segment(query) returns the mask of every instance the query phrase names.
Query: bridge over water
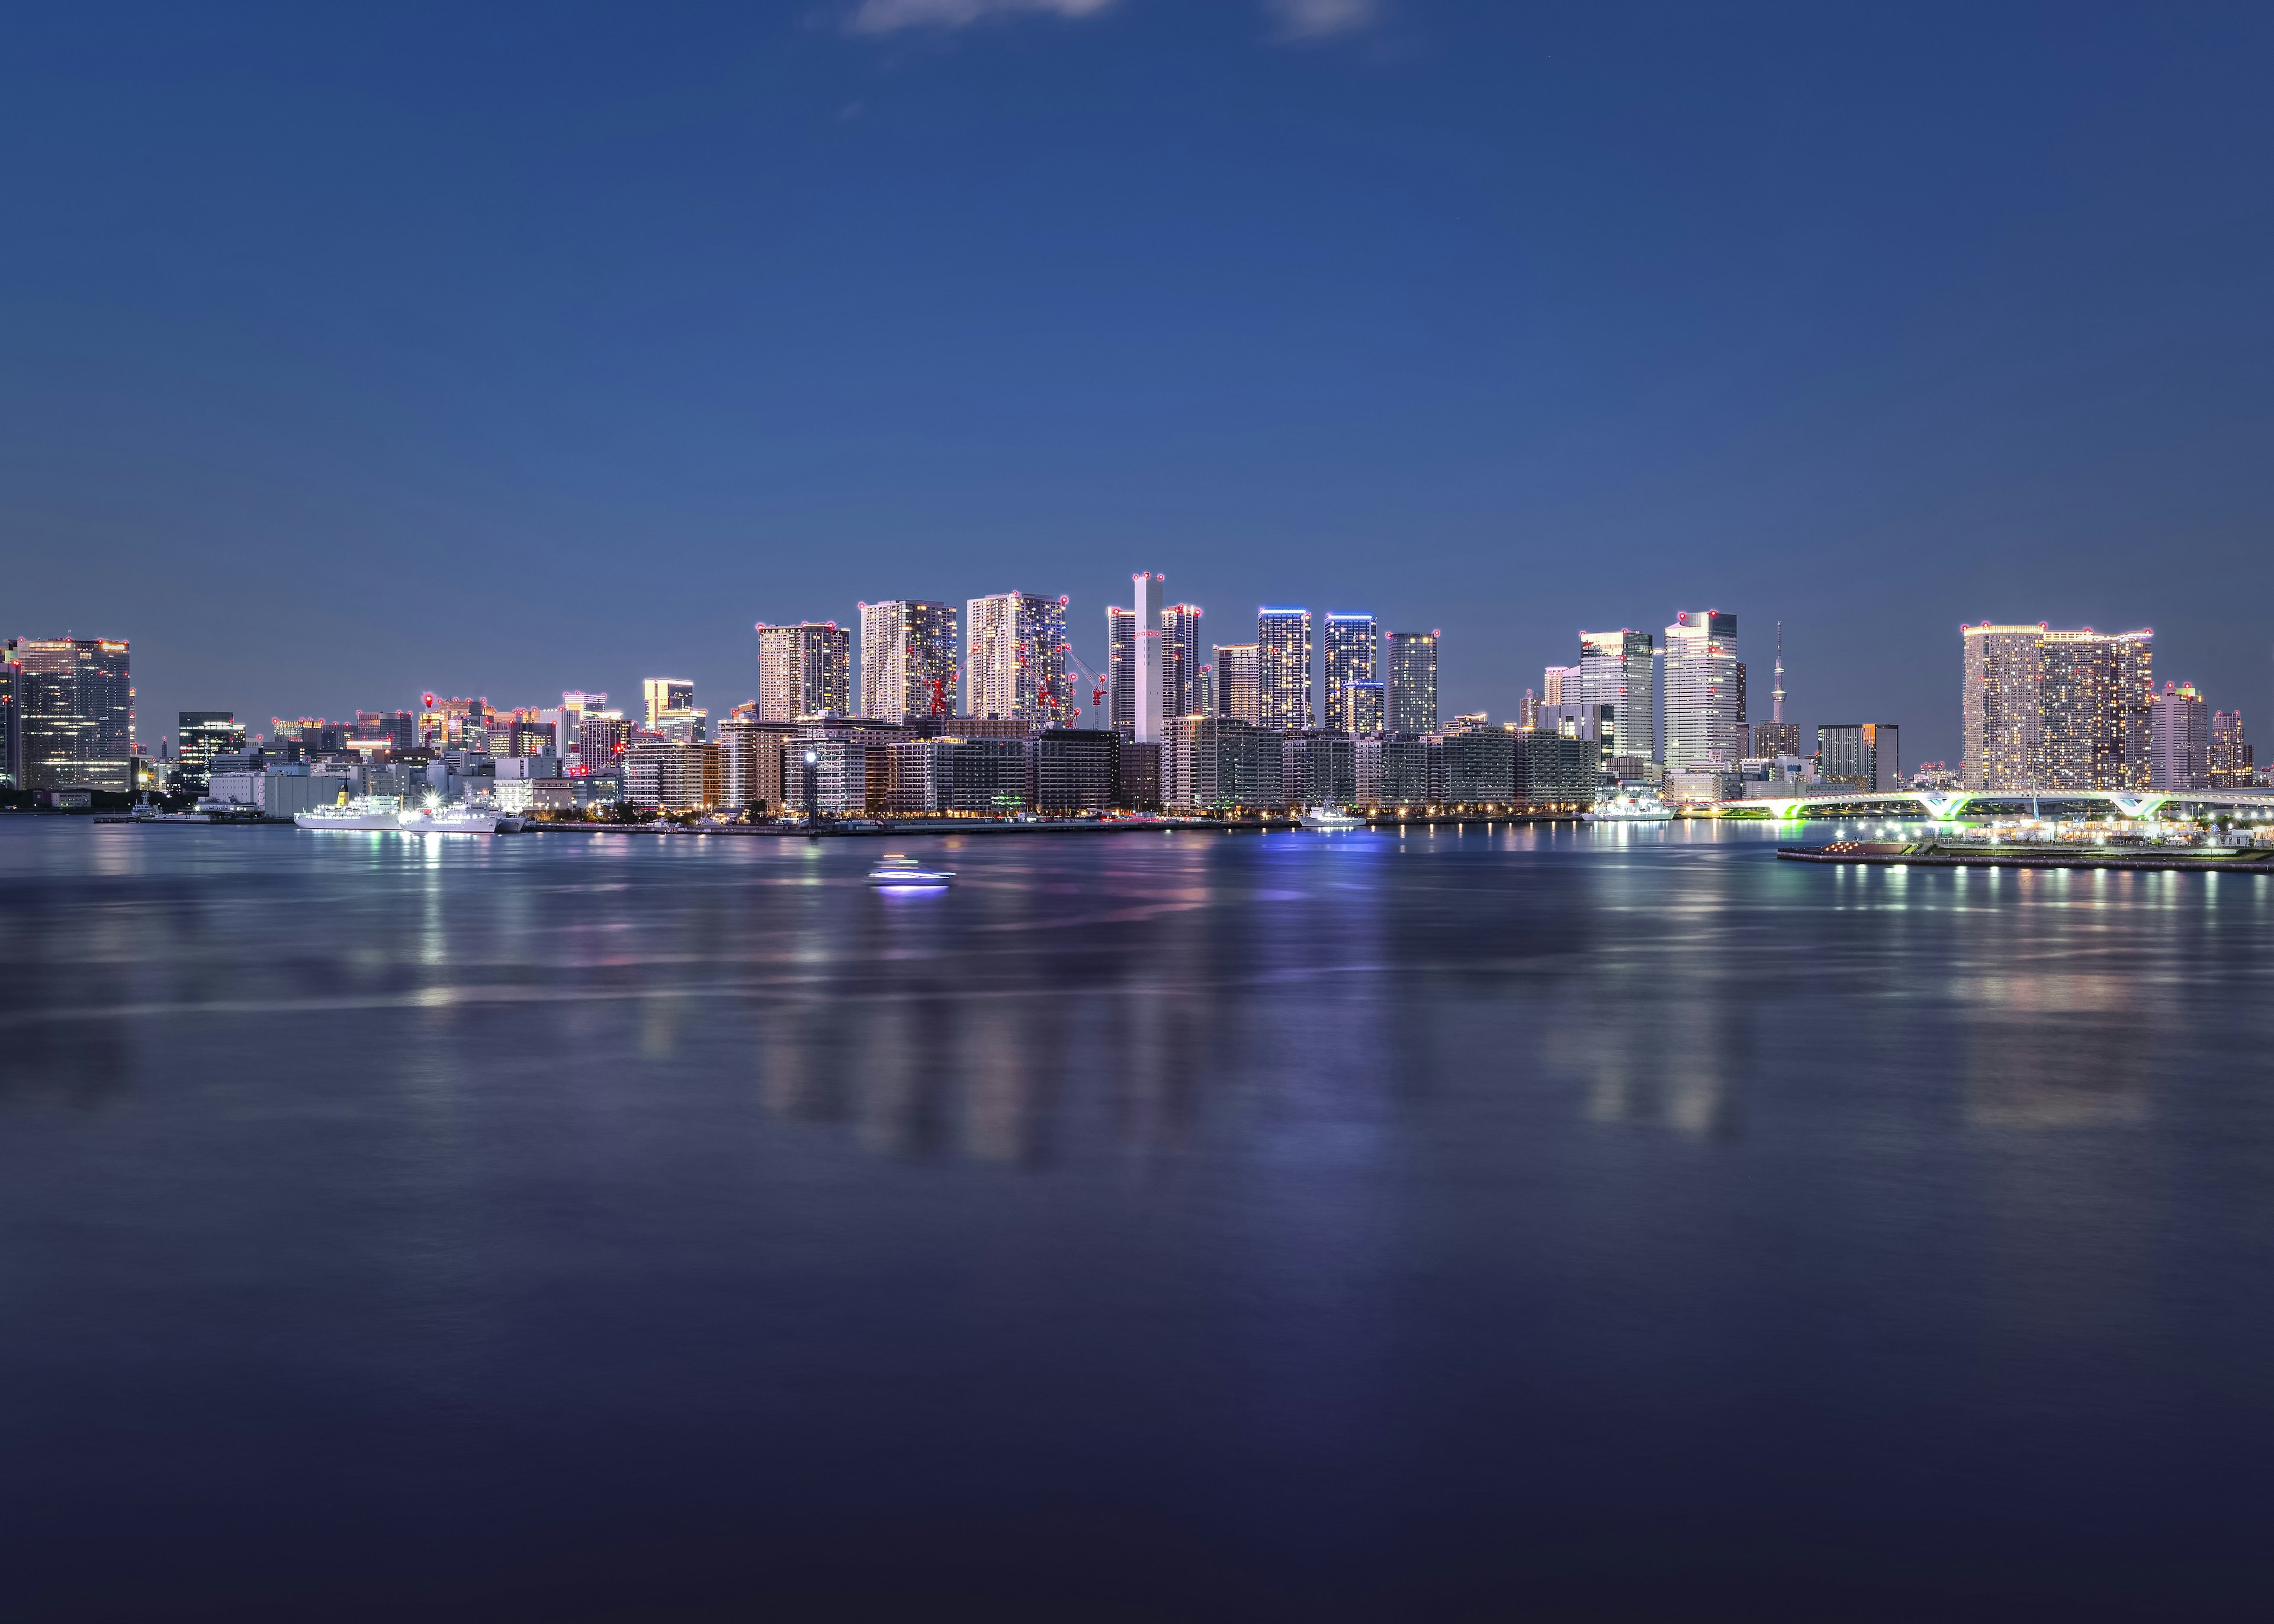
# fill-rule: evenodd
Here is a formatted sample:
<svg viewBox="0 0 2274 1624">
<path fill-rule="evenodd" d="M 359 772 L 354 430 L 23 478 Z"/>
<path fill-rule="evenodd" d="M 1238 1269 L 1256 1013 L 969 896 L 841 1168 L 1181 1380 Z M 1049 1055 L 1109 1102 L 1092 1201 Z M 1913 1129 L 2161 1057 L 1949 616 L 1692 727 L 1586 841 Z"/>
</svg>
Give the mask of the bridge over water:
<svg viewBox="0 0 2274 1624">
<path fill-rule="evenodd" d="M 2253 819 L 2274 817 L 2274 788 L 2157 791 L 1937 791 L 1834 792 L 1724 802 L 1723 815 L 1759 809 L 1764 816 L 1779 821 L 1821 817 L 1864 816 L 1923 817 L 1937 821 L 2008 816 L 2120 816 L 2128 818 L 2214 816 L 2223 814 Z"/>
</svg>

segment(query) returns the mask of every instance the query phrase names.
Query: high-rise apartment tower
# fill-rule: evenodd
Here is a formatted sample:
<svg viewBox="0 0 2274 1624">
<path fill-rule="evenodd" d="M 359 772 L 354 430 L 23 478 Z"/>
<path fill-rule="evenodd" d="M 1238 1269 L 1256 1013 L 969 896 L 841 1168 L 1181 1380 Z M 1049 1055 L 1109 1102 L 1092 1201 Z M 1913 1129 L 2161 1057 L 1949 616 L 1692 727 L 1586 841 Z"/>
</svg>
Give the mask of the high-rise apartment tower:
<svg viewBox="0 0 2274 1624">
<path fill-rule="evenodd" d="M 15 638 L 7 643 L 4 654 L 12 693 L 9 754 L 19 787 L 33 790 L 85 788 L 123 793 L 133 790 L 134 698 L 126 640 Z"/>
<path fill-rule="evenodd" d="M 1276 609 L 1259 608 L 1257 628 L 1261 689 L 1261 723 L 1267 727 L 1297 730 L 1314 726 L 1314 643 L 1312 614 L 1307 609 Z"/>
<path fill-rule="evenodd" d="M 847 714 L 850 702 L 850 639 L 848 630 L 832 621 L 776 626 L 758 623 L 759 652 L 758 720 L 787 721 L 808 716 Z"/>
<path fill-rule="evenodd" d="M 1329 730 L 1353 733 L 1380 730 L 1361 727 L 1357 720 L 1355 686 L 1376 682 L 1378 638 L 1375 618 L 1368 613 L 1329 613 L 1325 620 L 1325 714 L 1322 726 Z"/>
<path fill-rule="evenodd" d="M 1386 698 L 1388 709 L 1387 731 L 1400 733 L 1427 734 L 1436 733 L 1439 721 L 1438 676 L 1438 631 L 1424 632 L 1390 632 L 1387 638 Z"/>
<path fill-rule="evenodd" d="M 1735 764 L 1745 756 L 1751 741 L 1740 739 L 1736 615 L 1710 610 L 1703 612 L 1680 612 L 1666 631 L 1664 764 L 1669 772 Z"/>
<path fill-rule="evenodd" d="M 1032 726 L 1072 725 L 1078 700 L 1066 678 L 1066 598 L 1050 598 L 1013 590 L 968 600 L 966 624 L 966 697 L 968 714 L 975 718 L 1023 720 Z"/>
<path fill-rule="evenodd" d="M 1196 714 L 1209 708 L 1202 693 L 1201 674 L 1205 664 L 1201 639 L 1202 612 L 1196 605 L 1183 604 L 1168 606 L 1162 611 L 1164 715 Z"/>
<path fill-rule="evenodd" d="M 1969 790 L 2144 789 L 2149 785 L 2152 633 L 2146 630 L 2105 635 L 2090 630 L 2054 631 L 2046 625 L 1998 625 L 1986 621 L 1962 628 L 1963 649 L 1962 783 Z"/>
<path fill-rule="evenodd" d="M 959 652 L 956 613 L 950 604 L 922 600 L 888 600 L 861 604 L 861 715 L 870 719 L 898 723 L 916 716 L 954 713 L 957 710 Z"/>
</svg>

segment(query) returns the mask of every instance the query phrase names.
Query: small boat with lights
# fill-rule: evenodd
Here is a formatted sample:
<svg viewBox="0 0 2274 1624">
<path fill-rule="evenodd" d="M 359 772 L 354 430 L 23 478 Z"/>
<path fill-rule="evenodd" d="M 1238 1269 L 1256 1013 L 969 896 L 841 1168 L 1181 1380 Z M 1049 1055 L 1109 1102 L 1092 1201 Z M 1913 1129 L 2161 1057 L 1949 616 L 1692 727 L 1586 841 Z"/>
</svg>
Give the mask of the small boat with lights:
<svg viewBox="0 0 2274 1624">
<path fill-rule="evenodd" d="M 953 871 L 931 869 L 921 866 L 914 858 L 900 854 L 887 854 L 869 875 L 870 883 L 879 887 L 895 889 L 940 888 L 950 884 L 954 876 Z"/>
<path fill-rule="evenodd" d="M 1595 823 L 1649 822 L 1669 820 L 1675 815 L 1649 789 L 1621 788 L 1617 793 L 1600 798 L 1593 808 L 1580 815 L 1582 821 Z"/>
<path fill-rule="evenodd" d="M 343 793 L 333 806 L 314 808 L 295 815 L 294 823 L 303 829 L 337 831 L 399 831 L 400 798 L 390 795 L 373 795 L 351 798 Z"/>
<path fill-rule="evenodd" d="M 1367 826 L 1366 819 L 1336 808 L 1314 805 L 1302 812 L 1299 821 L 1304 829 L 1323 831 L 1335 831 L 1361 829 Z"/>
</svg>

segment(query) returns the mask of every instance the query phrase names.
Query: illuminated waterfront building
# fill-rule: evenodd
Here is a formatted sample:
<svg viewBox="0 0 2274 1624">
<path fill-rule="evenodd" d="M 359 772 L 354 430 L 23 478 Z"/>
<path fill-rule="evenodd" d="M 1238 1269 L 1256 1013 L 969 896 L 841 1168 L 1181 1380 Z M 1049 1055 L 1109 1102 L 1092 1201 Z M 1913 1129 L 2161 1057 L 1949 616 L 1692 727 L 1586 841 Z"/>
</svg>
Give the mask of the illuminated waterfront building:
<svg viewBox="0 0 2274 1624">
<path fill-rule="evenodd" d="M 1133 609 L 1119 605 L 1108 605 L 1108 660 L 1107 672 L 1111 724 L 1117 728 L 1133 729 L 1136 706 L 1137 615 Z"/>
<path fill-rule="evenodd" d="M 726 803 L 724 752 L 716 742 L 649 737 L 630 741 L 623 751 L 623 800 L 629 804 L 670 813 L 703 810 Z"/>
<path fill-rule="evenodd" d="M 955 611 L 949 604 L 922 600 L 889 600 L 861 604 L 861 715 L 871 719 L 898 723 L 917 716 L 953 714 L 959 706 L 958 631 Z"/>
<path fill-rule="evenodd" d="M 1347 731 L 1355 735 L 1379 733 L 1386 726 L 1386 685 L 1379 680 L 1354 681 L 1348 686 L 1346 703 L 1349 724 Z"/>
<path fill-rule="evenodd" d="M 6 643 L 4 657 L 11 695 L 8 756 L 19 787 L 35 791 L 79 788 L 125 793 L 132 791 L 134 748 L 134 693 L 130 673 L 130 647 L 125 640 L 14 638 Z"/>
<path fill-rule="evenodd" d="M 973 717 L 1021 720 L 1032 726 L 1072 725 L 1078 700 L 1067 679 L 1066 598 L 1047 598 L 1034 594 L 1014 591 L 969 599 L 967 607 L 965 676 L 967 708 Z"/>
<path fill-rule="evenodd" d="M 2193 685 L 2166 682 L 2164 691 L 2151 699 L 2150 788 L 2168 791 L 2202 789 L 2210 786 L 2210 729 L 2204 702 Z"/>
<path fill-rule="evenodd" d="M 2208 784 L 2210 787 L 2248 787 L 2255 782 L 2252 748 L 2245 737 L 2240 711 L 2219 711 L 2211 718 L 2209 730 Z"/>
<path fill-rule="evenodd" d="M 833 621 L 774 626 L 760 622 L 756 628 L 759 641 L 758 719 L 784 722 L 810 716 L 844 716 L 850 707 L 850 653 L 848 631 Z"/>
<path fill-rule="evenodd" d="M 1312 615 L 1307 609 L 1259 608 L 1256 646 L 1259 653 L 1260 722 L 1264 726 L 1284 730 L 1309 728 L 1314 725 L 1313 668 L 1314 653 Z"/>
<path fill-rule="evenodd" d="M 1581 668 L 1577 665 L 1551 665 L 1545 666 L 1539 703 L 1551 707 L 1564 704 L 1567 684 L 1576 684 L 1581 674 Z M 1572 700 L 1576 702 L 1578 689 L 1574 685 L 1570 689 Z M 1581 633 L 1583 640 L 1588 635 Z"/>
<path fill-rule="evenodd" d="M 210 763 L 215 755 L 243 751 L 246 741 L 246 728 L 228 711 L 179 711 L 175 745 L 177 767 L 175 786 L 177 791 L 202 797 L 210 788 Z"/>
<path fill-rule="evenodd" d="M 1226 718 L 1192 716 L 1171 719 L 1162 751 L 1162 796 L 1164 806 L 1183 810 L 1242 808 L 1275 810 L 1283 805 L 1283 733 Z"/>
<path fill-rule="evenodd" d="M 1752 757 L 1771 759 L 1799 756 L 1800 731 L 1798 724 L 1778 721 L 1754 724 L 1751 729 Z"/>
<path fill-rule="evenodd" d="M 1162 611 L 1163 650 L 1163 716 L 1206 713 L 1214 707 L 1203 691 L 1202 673 L 1207 670 L 1201 641 L 1202 610 L 1197 605 L 1183 604 L 1169 605 Z"/>
<path fill-rule="evenodd" d="M 1423 632 L 1390 632 L 1387 637 L 1387 716 L 1384 726 L 1389 733 L 1427 735 L 1437 731 L 1439 716 L 1438 678 L 1438 631 Z"/>
<path fill-rule="evenodd" d="M 1664 706 L 1665 724 L 1664 763 L 1668 772 L 1718 768 L 1732 769 L 1749 753 L 1750 741 L 1742 737 L 1737 709 L 1736 616 L 1712 610 L 1680 613 L 1665 631 Z M 1648 704 L 1630 692 L 1626 704 L 1635 715 L 1620 712 L 1615 748 L 1607 748 L 1606 754 L 1623 757 L 1651 755 L 1647 748 L 1629 748 L 1630 733 L 1638 746 Z"/>
<path fill-rule="evenodd" d="M 1356 803 L 1358 793 L 1354 739 L 1347 731 L 1316 730 L 1286 733 L 1282 746 L 1281 791 L 1284 804 L 1292 807 L 1318 806 L 1340 807 Z"/>
<path fill-rule="evenodd" d="M 1262 716 L 1261 649 L 1256 645 L 1216 645 L 1213 667 L 1213 695 L 1215 702 L 1210 713 L 1230 719 L 1259 725 Z"/>
<path fill-rule="evenodd" d="M 1969 790 L 2064 789 L 2145 789 L 2151 772 L 2152 632 L 2146 630 L 2112 635 L 2051 629 L 2048 625 L 1995 625 L 1986 622 L 1962 628 L 1964 657 L 1962 784 Z"/>
<path fill-rule="evenodd" d="M 736 713 L 719 722 L 717 729 L 721 757 L 723 804 L 734 807 L 756 806 L 766 811 L 779 811 L 786 806 L 782 765 L 783 748 L 794 737 L 795 724 L 762 721 L 738 706 Z"/>
<path fill-rule="evenodd" d="M 1519 733 L 1507 729 L 1477 728 L 1447 734 L 1444 743 L 1447 778 L 1446 798 L 1450 803 L 1472 806 L 1509 804 L 1517 798 L 1517 757 Z"/>
<path fill-rule="evenodd" d="M 578 716 L 577 758 L 582 769 L 589 774 L 615 771 L 636 732 L 635 726 L 618 710 L 587 710 Z"/>
<path fill-rule="evenodd" d="M 1817 731 L 1817 754 L 1820 782 L 1866 792 L 1890 791 L 1902 789 L 1898 727 L 1891 724 L 1819 725 Z"/>
<path fill-rule="evenodd" d="M 1325 619 L 1325 713 L 1321 724 L 1325 728 L 1354 733 L 1362 730 L 1355 719 L 1352 688 L 1357 684 L 1376 682 L 1378 639 L 1375 619 L 1372 614 L 1329 613 Z"/>
<path fill-rule="evenodd" d="M 647 731 L 660 735 L 669 733 L 674 725 L 691 724 L 695 715 L 694 686 L 691 680 L 651 678 L 643 682 Z"/>
<path fill-rule="evenodd" d="M 1023 741 L 1028 766 L 1027 792 L 1029 803 L 1039 812 L 1061 816 L 1141 803 L 1137 799 L 1117 801 L 1122 780 L 1122 756 L 1126 754 L 1148 753 L 1157 761 L 1158 742 L 1126 741 L 1111 729 L 1056 728 L 1034 733 Z M 1153 800 L 1157 801 L 1157 784 L 1154 785 Z"/>
</svg>

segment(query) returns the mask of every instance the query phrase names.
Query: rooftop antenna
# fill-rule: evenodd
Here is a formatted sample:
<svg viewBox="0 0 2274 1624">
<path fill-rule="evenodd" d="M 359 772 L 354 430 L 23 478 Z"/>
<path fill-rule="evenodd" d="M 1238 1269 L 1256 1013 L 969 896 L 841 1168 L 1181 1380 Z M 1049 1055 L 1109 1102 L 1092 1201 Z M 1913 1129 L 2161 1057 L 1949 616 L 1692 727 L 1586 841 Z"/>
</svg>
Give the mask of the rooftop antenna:
<svg viewBox="0 0 2274 1624">
<path fill-rule="evenodd" d="M 1776 622 L 1776 655 L 1773 671 L 1774 685 L 1773 691 L 1773 721 L 1781 723 L 1785 692 L 1783 681 L 1784 669 L 1781 658 L 1781 620 Z"/>
</svg>

